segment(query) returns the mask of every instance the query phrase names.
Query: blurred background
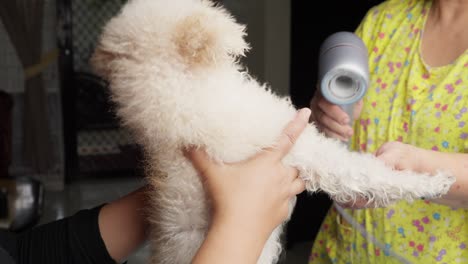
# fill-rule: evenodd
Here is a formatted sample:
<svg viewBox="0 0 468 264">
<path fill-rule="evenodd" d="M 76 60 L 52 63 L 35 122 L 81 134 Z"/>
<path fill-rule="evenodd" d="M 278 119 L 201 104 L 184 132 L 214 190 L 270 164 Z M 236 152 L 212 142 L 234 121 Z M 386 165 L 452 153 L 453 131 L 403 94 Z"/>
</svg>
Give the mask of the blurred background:
<svg viewBox="0 0 468 264">
<path fill-rule="evenodd" d="M 108 83 L 91 72 L 88 62 L 103 25 L 118 12 L 126 0 L 15 0 L 0 2 L 0 228 L 21 232 L 40 224 L 63 218 L 85 208 L 90 208 L 115 199 L 143 185 L 140 148 L 119 125 L 108 97 Z M 354 31 L 369 8 L 381 2 L 381 0 L 358 0 L 352 1 L 338 0 L 316 1 L 282 0 L 223 0 L 218 2 L 225 6 L 242 23 L 246 24 L 252 49 L 243 62 L 251 74 L 271 85 L 272 89 L 279 94 L 290 97 L 297 107 L 307 106 L 313 93 L 317 79 L 318 50 L 323 40 L 329 35 L 338 31 Z M 288 225 L 285 241 L 287 250 L 282 263 L 306 263 L 313 240 L 323 218 L 331 203 L 324 194 L 301 194 L 292 219 Z M 129 263 L 143 263 L 148 251 L 144 247 L 130 259 Z"/>
</svg>

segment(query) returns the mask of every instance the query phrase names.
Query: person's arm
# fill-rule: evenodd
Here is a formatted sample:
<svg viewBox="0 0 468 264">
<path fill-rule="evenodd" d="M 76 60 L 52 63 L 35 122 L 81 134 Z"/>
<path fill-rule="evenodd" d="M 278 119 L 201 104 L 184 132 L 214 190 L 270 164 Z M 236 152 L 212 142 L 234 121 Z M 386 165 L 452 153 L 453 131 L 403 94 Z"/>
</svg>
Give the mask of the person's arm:
<svg viewBox="0 0 468 264">
<path fill-rule="evenodd" d="M 109 255 L 117 262 L 125 260 L 130 254 L 134 252 L 143 244 L 147 237 L 147 224 L 145 220 L 145 212 L 144 212 L 146 197 L 146 192 L 149 187 L 143 187 L 119 199 L 104 206 L 101 210 L 99 216 L 99 230 Z"/>
<path fill-rule="evenodd" d="M 435 199 L 432 201 L 454 207 L 464 208 L 468 208 L 468 154 L 456 153 L 446 153 L 423 149 L 398 142 L 390 142 L 381 146 L 375 153 L 377 157 L 381 159 L 389 165 L 401 170 L 413 170 L 419 172 L 424 172 L 432 174 L 437 173 L 437 171 L 448 171 L 456 178 L 456 182 L 453 184 L 448 193 L 439 199 Z"/>
<path fill-rule="evenodd" d="M 306 126 L 311 111 L 307 109 L 300 111 L 295 119 L 287 126 L 275 147 L 267 149 L 252 158 L 245 161 L 233 164 L 219 164 L 211 160 L 203 150 L 195 149 L 188 151 L 187 155 L 200 173 L 208 196 L 212 202 L 212 222 L 205 240 L 193 260 L 193 264 L 228 263 L 256 263 L 271 232 L 288 217 L 290 199 L 304 190 L 304 182 L 299 178 L 297 170 L 283 165 L 282 160 Z"/>
<path fill-rule="evenodd" d="M 430 200 L 434 202 L 456 208 L 468 208 L 468 154 L 454 153 L 446 153 L 423 149 L 411 145 L 398 142 L 387 142 L 380 147 L 374 154 L 388 165 L 398 170 L 411 170 L 424 173 L 434 174 L 440 171 L 448 171 L 455 177 L 456 181 L 451 187 L 448 193 L 440 198 Z M 376 207 L 371 203 L 369 203 L 366 199 L 362 198 L 353 203 L 343 204 L 339 204 L 346 208 L 359 209 Z"/>
<path fill-rule="evenodd" d="M 17 264 L 40 264 L 45 263 L 49 264 L 70 263 L 93 264 L 112 264 L 124 260 L 142 244 L 146 237 L 146 226 L 142 209 L 145 203 L 145 189 L 142 188 L 111 203 L 90 209 L 82 210 L 71 216 L 29 230 L 19 235 L 5 232 L 0 234 L 0 246 L 9 252 Z"/>
<path fill-rule="evenodd" d="M 434 173 L 439 170 L 445 170 L 451 172 L 457 181 L 452 186 L 447 194 L 440 199 L 434 199 L 435 202 L 458 208 L 468 208 L 468 154 L 460 153 L 446 153 L 429 150 L 423 150 L 425 153 L 421 159 L 420 170 L 425 172 Z"/>
</svg>

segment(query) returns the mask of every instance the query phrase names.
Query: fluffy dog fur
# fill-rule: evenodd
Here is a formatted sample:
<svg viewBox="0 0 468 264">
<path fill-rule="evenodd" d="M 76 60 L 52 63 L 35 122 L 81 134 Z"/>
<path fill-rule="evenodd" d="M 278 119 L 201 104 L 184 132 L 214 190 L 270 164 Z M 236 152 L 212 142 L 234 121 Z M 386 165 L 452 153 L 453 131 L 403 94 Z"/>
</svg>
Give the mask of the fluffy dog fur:
<svg viewBox="0 0 468 264">
<path fill-rule="evenodd" d="M 152 263 L 189 263 L 202 242 L 210 221 L 209 205 L 196 172 L 182 152 L 182 148 L 190 145 L 204 147 L 213 159 L 228 162 L 241 161 L 274 144 L 284 127 L 295 115 L 296 111 L 289 99 L 276 96 L 269 89 L 249 76 L 237 61 L 249 48 L 244 40 L 245 28 L 237 23 L 227 11 L 207 1 L 193 0 L 131 0 L 123 9 L 105 28 L 92 60 L 95 71 L 110 81 L 114 101 L 118 104 L 118 114 L 126 127 L 130 128 L 135 138 L 145 149 L 147 160 L 147 178 L 151 186 L 149 220 L 152 226 Z M 312 124 L 307 127 L 288 156 L 284 157 L 284 163 L 298 168 L 309 192 L 323 190 L 338 202 L 351 202 L 362 196 L 368 198 L 378 206 L 384 206 L 401 199 L 411 200 L 423 197 L 435 197 L 446 193 L 453 182 L 453 178 L 447 174 L 428 175 L 392 170 L 371 155 L 348 152 L 340 142 L 323 137 Z M 276 261 L 281 250 L 279 239 L 281 225 L 272 233 L 258 263 L 272 263 Z"/>
</svg>

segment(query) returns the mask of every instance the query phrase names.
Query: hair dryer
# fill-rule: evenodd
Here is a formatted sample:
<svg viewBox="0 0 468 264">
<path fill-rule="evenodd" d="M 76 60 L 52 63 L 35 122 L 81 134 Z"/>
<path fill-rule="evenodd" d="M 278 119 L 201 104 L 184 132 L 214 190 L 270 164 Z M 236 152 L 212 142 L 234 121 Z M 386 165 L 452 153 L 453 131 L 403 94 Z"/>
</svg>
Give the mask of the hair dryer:
<svg viewBox="0 0 468 264">
<path fill-rule="evenodd" d="M 323 43 L 320 49 L 319 62 L 319 76 L 321 93 L 326 100 L 333 104 L 339 105 L 349 116 L 350 124 L 353 125 L 353 114 L 354 104 L 362 98 L 367 90 L 369 82 L 368 51 L 362 40 L 356 35 L 350 32 L 338 32 L 329 36 Z"/>
</svg>

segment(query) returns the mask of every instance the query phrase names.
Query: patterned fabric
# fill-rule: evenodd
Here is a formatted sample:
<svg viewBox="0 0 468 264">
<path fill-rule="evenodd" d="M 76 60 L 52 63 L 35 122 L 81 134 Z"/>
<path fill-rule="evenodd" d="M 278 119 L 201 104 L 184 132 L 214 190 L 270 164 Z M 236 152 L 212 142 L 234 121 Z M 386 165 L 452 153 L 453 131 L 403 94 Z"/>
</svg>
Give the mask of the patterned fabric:
<svg viewBox="0 0 468 264">
<path fill-rule="evenodd" d="M 427 15 L 432 2 L 421 0 L 390 0 L 370 10 L 361 24 L 356 33 L 361 36 L 368 47 L 370 56 L 371 86 L 364 101 L 364 108 L 360 117 L 355 124 L 355 135 L 353 139 L 353 147 L 358 150 L 372 152 L 384 143 L 390 141 L 400 141 L 423 148 L 446 152 L 467 152 L 468 136 L 468 51 L 463 54 L 450 64 L 442 67 L 431 67 L 426 64 L 420 54 L 420 42 Z M 311 263 L 468 263 L 468 210 L 452 208 L 422 200 L 412 203 L 402 202 L 385 209 L 345 210 L 355 221 L 347 221 L 334 207 L 329 211 L 314 245 L 310 258 Z M 355 222 L 358 226 L 353 226 L 350 222 Z"/>
<path fill-rule="evenodd" d="M 114 16 L 118 13 L 127 0 L 79 0 L 77 1 L 72 1 L 73 34 L 74 70 L 79 71 L 92 72 L 88 63 L 104 25 Z"/>
</svg>

